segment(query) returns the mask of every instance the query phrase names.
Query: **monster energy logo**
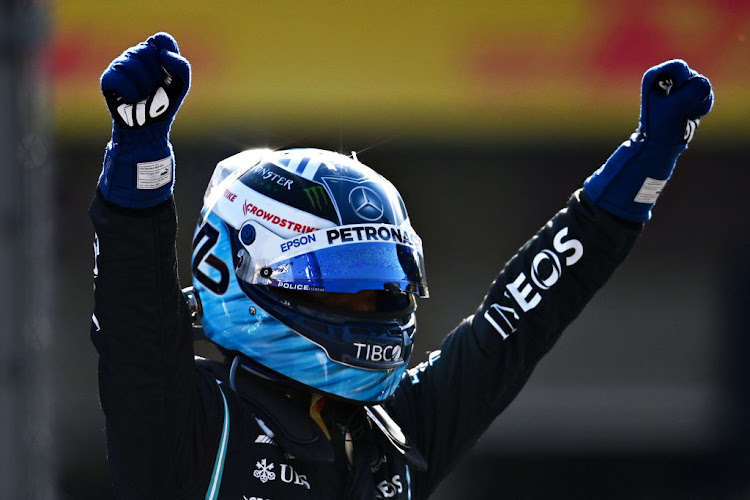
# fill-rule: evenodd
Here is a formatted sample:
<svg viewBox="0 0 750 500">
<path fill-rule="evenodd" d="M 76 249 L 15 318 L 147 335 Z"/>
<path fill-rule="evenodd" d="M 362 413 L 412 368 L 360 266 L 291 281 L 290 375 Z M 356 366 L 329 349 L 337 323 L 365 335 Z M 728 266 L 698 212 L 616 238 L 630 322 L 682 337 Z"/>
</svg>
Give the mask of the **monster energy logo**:
<svg viewBox="0 0 750 500">
<path fill-rule="evenodd" d="M 323 209 L 324 206 L 328 207 L 329 203 L 328 197 L 324 188 L 320 185 L 315 185 L 310 187 L 303 190 L 307 196 L 308 200 L 313 208 L 319 211 Z"/>
</svg>

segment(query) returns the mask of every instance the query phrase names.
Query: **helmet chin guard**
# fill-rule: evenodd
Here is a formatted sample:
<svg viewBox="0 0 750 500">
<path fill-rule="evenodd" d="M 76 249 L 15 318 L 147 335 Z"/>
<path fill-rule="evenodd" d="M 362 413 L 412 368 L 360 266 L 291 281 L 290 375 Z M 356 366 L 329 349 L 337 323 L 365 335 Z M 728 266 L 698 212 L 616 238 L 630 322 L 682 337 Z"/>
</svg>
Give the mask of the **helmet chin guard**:
<svg viewBox="0 0 750 500">
<path fill-rule="evenodd" d="M 222 348 L 239 352 L 261 366 L 320 392 L 363 403 L 377 403 L 386 400 L 395 390 L 409 362 L 416 328 L 415 297 L 428 297 L 421 240 L 411 226 L 403 201 L 390 182 L 354 158 L 323 150 L 297 149 L 287 151 L 249 150 L 218 163 L 204 197 L 204 205 L 194 237 L 192 267 L 194 287 L 200 297 L 202 309 L 200 319 L 207 337 Z M 364 290 L 372 300 L 366 311 L 340 306 L 348 301 L 325 299 L 361 296 Z"/>
</svg>

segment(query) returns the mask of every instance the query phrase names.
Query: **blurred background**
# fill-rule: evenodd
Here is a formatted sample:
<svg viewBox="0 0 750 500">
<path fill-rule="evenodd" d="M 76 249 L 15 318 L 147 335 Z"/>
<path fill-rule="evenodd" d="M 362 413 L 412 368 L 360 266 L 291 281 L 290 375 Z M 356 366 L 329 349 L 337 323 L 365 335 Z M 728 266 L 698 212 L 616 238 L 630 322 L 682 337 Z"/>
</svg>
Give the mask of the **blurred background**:
<svg viewBox="0 0 750 500">
<path fill-rule="evenodd" d="M 92 302 L 92 230 L 87 214 L 112 126 L 97 84 L 101 73 L 114 56 L 159 30 L 172 32 L 193 68 L 193 85 L 172 132 L 178 162 L 176 193 L 180 217 L 181 280 L 188 285 L 191 236 L 206 184 L 217 161 L 246 148 L 313 146 L 351 153 L 392 180 L 404 197 L 414 225 L 424 240 L 431 298 L 420 303 L 416 362 L 477 305 L 500 267 L 637 126 L 640 78 L 646 69 L 666 59 L 681 57 L 712 80 L 716 94 L 715 110 L 703 122 L 632 255 L 537 368 L 527 387 L 435 494 L 434 499 L 475 498 L 750 498 L 750 285 L 750 235 L 748 231 L 750 78 L 750 3 L 745 0 L 630 0 L 412 2 L 318 1 L 198 1 L 162 2 L 69 0 L 53 2 L 5 0 L 0 7 L 0 156 L 5 180 L 0 187 L 0 302 L 6 323 L 0 343 L 0 482 L 1 498 L 111 499 L 102 418 L 97 397 L 96 356 L 88 336 Z"/>
</svg>

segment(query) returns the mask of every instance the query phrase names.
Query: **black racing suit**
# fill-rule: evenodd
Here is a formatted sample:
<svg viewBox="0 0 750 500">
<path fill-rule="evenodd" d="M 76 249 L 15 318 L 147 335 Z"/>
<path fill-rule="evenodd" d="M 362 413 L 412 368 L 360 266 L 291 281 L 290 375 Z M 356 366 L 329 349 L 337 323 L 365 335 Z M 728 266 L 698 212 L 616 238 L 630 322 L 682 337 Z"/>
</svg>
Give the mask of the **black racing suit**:
<svg viewBox="0 0 750 500">
<path fill-rule="evenodd" d="M 381 407 L 367 408 L 328 400 L 321 413 L 330 435 L 330 441 L 310 416 L 310 398 L 245 373 L 237 376 L 236 391 L 228 387 L 228 365 L 194 360 L 192 328 L 189 311 L 177 278 L 176 217 L 173 199 L 148 210 L 127 210 L 109 204 L 98 194 L 89 211 L 97 234 L 95 301 L 91 338 L 99 354 L 100 399 L 105 414 L 109 462 L 117 497 L 131 499 L 210 499 L 232 500 L 426 498 L 521 389 L 538 361 L 628 254 L 642 225 L 622 221 L 597 208 L 579 191 L 505 266 L 474 315 L 460 323 L 426 362 L 407 372 L 393 397 Z"/>
</svg>

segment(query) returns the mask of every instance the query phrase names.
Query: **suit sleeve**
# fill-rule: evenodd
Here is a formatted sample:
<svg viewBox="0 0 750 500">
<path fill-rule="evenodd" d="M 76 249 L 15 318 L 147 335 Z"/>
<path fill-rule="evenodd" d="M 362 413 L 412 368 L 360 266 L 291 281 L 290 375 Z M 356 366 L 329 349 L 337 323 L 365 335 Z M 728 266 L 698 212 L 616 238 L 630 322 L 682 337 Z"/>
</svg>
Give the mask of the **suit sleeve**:
<svg viewBox="0 0 750 500">
<path fill-rule="evenodd" d="M 203 463 L 203 455 L 210 456 L 209 443 L 217 443 L 218 425 L 212 424 L 212 404 L 204 405 L 198 393 L 207 393 L 206 401 L 219 397 L 216 389 L 197 379 L 194 363 L 191 328 L 187 307 L 178 282 L 175 240 L 177 226 L 174 202 L 171 198 L 157 207 L 137 211 L 120 208 L 107 202 L 98 193 L 89 210 L 96 233 L 95 300 L 91 331 L 91 339 L 99 355 L 98 375 L 101 406 L 106 418 L 107 450 L 114 486 L 120 498 L 173 498 L 176 492 L 188 487 L 190 473 L 208 466 Z"/>
<path fill-rule="evenodd" d="M 527 381 L 537 363 L 554 344 L 566 326 L 575 319 L 590 299 L 628 254 L 640 232 L 642 226 L 615 218 L 590 203 L 579 190 L 571 199 L 567 207 L 559 212 L 528 241 L 506 265 L 493 283 L 479 308 L 444 339 L 440 351 L 433 352 L 428 361 L 409 371 L 390 403 L 389 409 L 426 458 L 429 465 L 428 470 L 415 475 L 416 498 L 424 498 L 432 492 L 458 459 L 472 446 L 492 422 L 512 401 Z"/>
</svg>

